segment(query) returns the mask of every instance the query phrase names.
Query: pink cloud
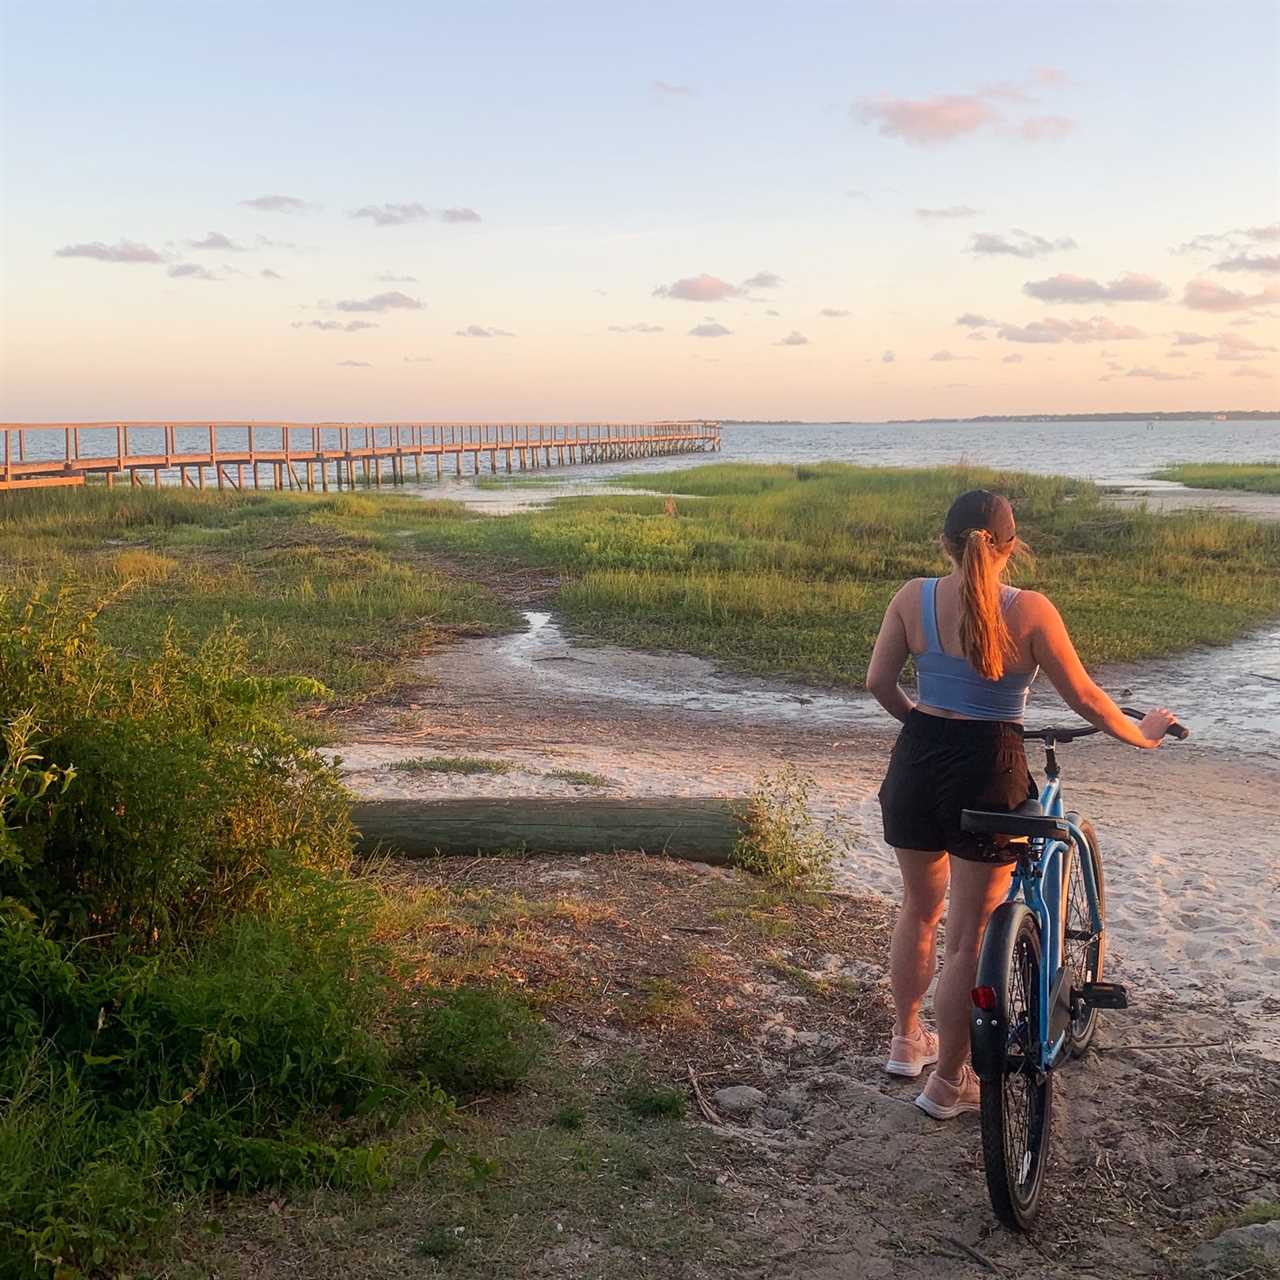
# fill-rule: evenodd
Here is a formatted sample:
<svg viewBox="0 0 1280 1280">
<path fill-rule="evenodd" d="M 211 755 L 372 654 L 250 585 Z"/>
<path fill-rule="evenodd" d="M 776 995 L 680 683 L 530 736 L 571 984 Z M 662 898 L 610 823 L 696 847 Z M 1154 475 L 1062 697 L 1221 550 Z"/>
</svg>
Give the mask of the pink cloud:
<svg viewBox="0 0 1280 1280">
<path fill-rule="evenodd" d="M 944 144 L 998 123 L 1001 115 L 977 95 L 942 95 L 927 99 L 883 98 L 862 101 L 859 105 L 862 120 L 878 123 L 881 135 L 900 138 L 911 144 L 924 146 Z"/>
<path fill-rule="evenodd" d="M 1269 374 L 1263 370 L 1249 366 L 1240 366 L 1233 371 L 1233 376 L 1269 379 L 1273 378 L 1274 374 Z"/>
<path fill-rule="evenodd" d="M 1239 333 L 1225 332 L 1218 336 L 1218 348 L 1217 359 L 1222 360 L 1243 361 L 1260 359 L 1266 353 L 1273 353 L 1277 350 L 1275 346 L 1262 345 Z"/>
<path fill-rule="evenodd" d="M 1280 274 L 1280 254 L 1265 255 L 1242 252 L 1214 264 L 1214 270 L 1226 272 L 1246 272 L 1268 274 Z"/>
<path fill-rule="evenodd" d="M 1095 316 L 1087 320 L 1074 320 L 1066 321 L 1054 318 L 1033 321 L 1023 326 L 1008 324 L 1002 325 L 997 334 L 1004 341 L 1040 344 L 1055 344 L 1063 342 L 1082 343 L 1101 341 L 1142 339 L 1147 334 L 1132 326 L 1118 324 L 1106 317 Z"/>
<path fill-rule="evenodd" d="M 1150 276 L 1129 272 L 1104 285 L 1094 279 L 1068 273 L 1061 273 L 1044 280 L 1026 282 L 1022 292 L 1045 302 L 1075 303 L 1137 301 L 1160 301 L 1167 297 L 1169 291 L 1163 283 Z"/>
<path fill-rule="evenodd" d="M 1280 285 L 1267 285 L 1255 295 L 1229 289 L 1207 280 L 1194 279 L 1185 286 L 1182 304 L 1193 309 L 1216 312 L 1226 312 L 1248 309 L 1280 300 Z"/>
<path fill-rule="evenodd" d="M 653 290 L 653 296 L 698 302 L 714 302 L 742 295 L 744 290 L 706 272 L 694 277 L 682 278 L 669 285 L 660 285 Z"/>
<path fill-rule="evenodd" d="M 1040 84 L 1056 86 L 1065 85 L 1068 81 L 1068 76 L 1064 71 L 1058 68 L 1047 66 L 1034 68 L 1033 75 Z"/>
</svg>

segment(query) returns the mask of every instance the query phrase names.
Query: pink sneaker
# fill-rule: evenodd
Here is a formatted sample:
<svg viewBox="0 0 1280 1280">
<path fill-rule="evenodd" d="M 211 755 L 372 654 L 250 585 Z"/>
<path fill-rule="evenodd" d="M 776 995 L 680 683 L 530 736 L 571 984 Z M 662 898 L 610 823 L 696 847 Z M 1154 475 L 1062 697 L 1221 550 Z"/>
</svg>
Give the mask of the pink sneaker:
<svg viewBox="0 0 1280 1280">
<path fill-rule="evenodd" d="M 936 1063 L 938 1056 L 938 1042 L 935 1034 L 921 1026 L 914 1037 L 893 1036 L 885 1068 L 888 1073 L 905 1077 L 918 1077 L 924 1067 Z"/>
<path fill-rule="evenodd" d="M 944 1120 L 953 1118 L 964 1112 L 975 1112 L 981 1109 L 979 1080 L 970 1065 L 966 1064 L 962 1067 L 959 1082 L 953 1082 L 942 1077 L 936 1069 L 931 1072 L 924 1088 L 914 1101 L 917 1106 L 935 1119 Z"/>
</svg>

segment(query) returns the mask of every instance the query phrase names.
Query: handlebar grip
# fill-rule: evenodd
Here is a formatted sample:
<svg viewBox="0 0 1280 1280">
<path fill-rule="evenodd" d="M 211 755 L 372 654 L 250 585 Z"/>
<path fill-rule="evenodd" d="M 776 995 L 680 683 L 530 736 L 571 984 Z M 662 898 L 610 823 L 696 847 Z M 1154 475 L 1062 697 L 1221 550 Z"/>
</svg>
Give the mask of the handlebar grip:
<svg viewBox="0 0 1280 1280">
<path fill-rule="evenodd" d="M 1176 721 L 1166 729 L 1164 736 L 1171 736 L 1179 740 L 1186 740 L 1190 735 L 1190 730 Z M 1130 707 L 1122 706 L 1121 711 L 1132 719 L 1139 720 L 1144 718 L 1145 713 Z"/>
</svg>

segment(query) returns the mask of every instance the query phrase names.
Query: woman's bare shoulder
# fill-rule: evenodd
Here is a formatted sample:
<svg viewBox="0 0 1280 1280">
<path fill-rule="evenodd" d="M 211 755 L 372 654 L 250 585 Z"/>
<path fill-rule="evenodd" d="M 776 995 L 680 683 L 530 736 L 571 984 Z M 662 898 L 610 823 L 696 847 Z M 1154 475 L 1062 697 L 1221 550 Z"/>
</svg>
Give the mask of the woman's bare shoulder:
<svg viewBox="0 0 1280 1280">
<path fill-rule="evenodd" d="M 1060 616 L 1056 607 L 1050 599 L 1041 592 L 1029 589 L 1021 589 L 1010 606 L 1010 614 L 1025 625 L 1032 626 L 1057 620 Z"/>
</svg>

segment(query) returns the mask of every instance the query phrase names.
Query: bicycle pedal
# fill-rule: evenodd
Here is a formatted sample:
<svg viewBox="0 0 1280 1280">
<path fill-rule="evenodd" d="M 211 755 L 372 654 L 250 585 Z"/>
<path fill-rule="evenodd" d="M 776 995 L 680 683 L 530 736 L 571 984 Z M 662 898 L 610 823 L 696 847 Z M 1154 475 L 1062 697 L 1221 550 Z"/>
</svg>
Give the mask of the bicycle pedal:
<svg viewBox="0 0 1280 1280">
<path fill-rule="evenodd" d="M 1087 1007 L 1099 1009 L 1123 1009 L 1128 1007 L 1127 991 L 1123 985 L 1115 983 L 1093 982 L 1085 985 L 1078 993 L 1080 1001 Z"/>
</svg>

